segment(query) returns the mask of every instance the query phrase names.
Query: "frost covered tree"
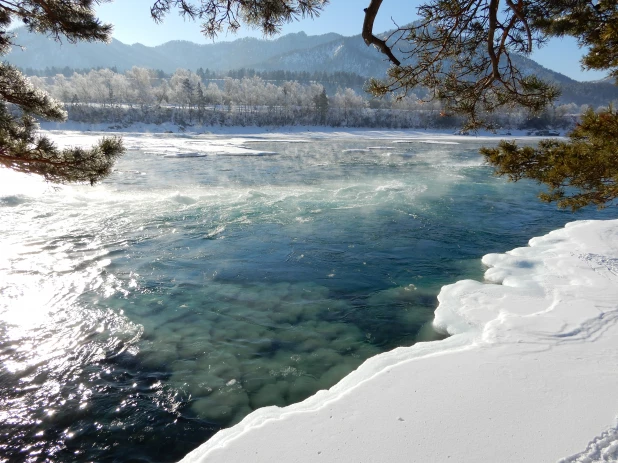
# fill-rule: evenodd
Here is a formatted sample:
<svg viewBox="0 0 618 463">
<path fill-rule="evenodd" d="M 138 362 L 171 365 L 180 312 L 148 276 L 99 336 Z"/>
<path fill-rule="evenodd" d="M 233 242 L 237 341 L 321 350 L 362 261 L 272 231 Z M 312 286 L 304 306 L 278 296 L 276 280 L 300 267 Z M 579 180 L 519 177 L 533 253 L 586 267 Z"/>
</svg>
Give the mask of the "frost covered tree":
<svg viewBox="0 0 618 463">
<path fill-rule="evenodd" d="M 316 111 L 318 118 L 320 124 L 324 125 L 326 122 L 327 112 L 328 114 L 329 101 L 328 97 L 324 88 L 322 86 L 321 91 L 315 93 L 313 97 L 313 101 L 315 105 Z"/>
<path fill-rule="evenodd" d="M 38 174 L 50 181 L 59 182 L 96 182 L 110 173 L 114 162 L 123 152 L 122 140 L 114 137 L 104 138 L 95 146 L 90 149 L 76 148 L 58 149 L 48 137 L 37 134 L 38 125 L 35 118 L 40 117 L 54 121 L 66 120 L 66 113 L 61 104 L 39 89 L 35 88 L 29 79 L 11 65 L 1 62 L 0 67 L 0 165 L 22 172 Z M 13 21 L 21 21 L 32 32 L 45 33 L 57 40 L 64 38 L 70 42 L 84 41 L 109 41 L 112 29 L 110 25 L 101 23 L 94 14 L 93 6 L 101 1 L 85 0 L 0 0 L 0 56 L 6 55 L 15 44 L 15 34 L 8 30 Z"/>
<path fill-rule="evenodd" d="M 184 107 L 188 108 L 193 106 L 195 98 L 195 90 L 198 84 L 202 81 L 197 74 L 191 71 L 184 69 L 177 69 L 170 79 L 170 85 L 172 92 L 172 96 L 173 100 L 179 102 Z"/>
<path fill-rule="evenodd" d="M 126 72 L 126 77 L 129 81 L 129 87 L 132 91 L 132 92 L 136 97 L 138 104 L 143 108 L 154 101 L 154 97 L 152 88 L 153 72 L 151 70 L 134 66 L 132 69 Z"/>
<path fill-rule="evenodd" d="M 216 106 L 222 104 L 223 100 L 223 96 L 221 90 L 216 84 L 211 82 L 206 89 L 204 95 L 207 104 L 211 104 Z"/>
<path fill-rule="evenodd" d="M 339 89 L 333 97 L 332 100 L 332 105 L 343 111 L 343 115 L 344 123 L 347 125 L 349 121 L 349 115 L 351 111 L 360 109 L 366 106 L 365 100 L 352 89 L 346 88 L 345 90 Z"/>
</svg>

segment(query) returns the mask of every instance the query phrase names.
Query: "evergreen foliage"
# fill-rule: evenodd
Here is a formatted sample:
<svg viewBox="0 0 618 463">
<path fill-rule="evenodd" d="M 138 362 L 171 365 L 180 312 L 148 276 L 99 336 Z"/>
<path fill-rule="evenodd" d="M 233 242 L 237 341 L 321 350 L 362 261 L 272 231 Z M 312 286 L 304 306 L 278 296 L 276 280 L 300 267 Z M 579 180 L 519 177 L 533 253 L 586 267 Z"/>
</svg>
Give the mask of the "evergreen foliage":
<svg viewBox="0 0 618 463">
<path fill-rule="evenodd" d="M 618 113 L 611 108 L 598 112 L 589 109 L 583 116 L 581 122 L 569 135 L 569 142 L 549 139 L 541 141 L 537 148 L 529 147 L 519 147 L 513 142 L 503 140 L 497 148 L 483 148 L 481 152 L 490 164 L 496 166 L 496 173 L 515 181 L 525 178 L 532 179 L 547 186 L 549 191 L 540 195 L 542 201 L 551 202 L 556 201 L 558 206 L 575 210 L 590 204 L 603 207 L 618 199 Z"/>
<path fill-rule="evenodd" d="M 320 124 L 324 125 L 326 123 L 326 119 L 328 111 L 329 103 L 328 97 L 324 88 L 319 94 L 314 96 L 314 101 Z"/>
<path fill-rule="evenodd" d="M 102 139 L 93 149 L 74 148 L 58 149 L 49 138 L 36 134 L 38 127 L 35 117 L 41 117 L 49 120 L 62 121 L 66 119 L 66 113 L 61 104 L 42 91 L 35 88 L 21 72 L 7 63 L 0 63 L 0 164 L 18 171 L 42 175 L 48 180 L 56 182 L 96 182 L 110 173 L 114 162 L 123 152 L 122 140 L 114 137 Z M 7 54 L 14 45 L 15 34 L 7 30 L 13 20 L 21 20 L 30 31 L 47 34 L 59 41 L 63 37 L 70 42 L 81 41 L 108 41 L 111 36 L 111 25 L 103 24 L 95 17 L 93 7 L 97 2 L 90 0 L 17 0 L 11 2 L 0 0 L 0 56 Z"/>
<path fill-rule="evenodd" d="M 368 88 L 373 94 L 380 95 L 394 92 L 404 95 L 415 87 L 423 86 L 432 90 L 431 97 L 441 101 L 446 112 L 454 112 L 467 117 L 466 130 L 489 126 L 483 116 L 503 107 L 522 106 L 534 112 L 540 111 L 559 96 L 559 88 L 519 70 L 513 59 L 514 55 L 529 55 L 535 45 L 543 44 L 548 38 L 534 24 L 535 18 L 530 18 L 529 6 L 539 0 L 527 1 L 521 0 L 516 4 L 508 0 L 431 0 L 418 7 L 420 20 L 408 27 L 400 28 L 391 36 L 395 42 L 389 48 L 400 47 L 404 64 L 390 57 L 395 66 L 391 67 L 386 80 L 372 80 Z M 382 1 L 372 0 L 371 4 L 378 4 Z"/>
<path fill-rule="evenodd" d="M 560 91 L 557 86 L 543 81 L 519 68 L 519 56 L 529 56 L 535 47 L 543 45 L 550 37 L 569 35 L 576 38 L 581 46 L 591 48 L 581 63 L 585 69 L 615 70 L 618 78 L 618 33 L 614 25 L 618 17 L 617 0 L 603 0 L 596 2 L 559 0 L 430 0 L 418 7 L 419 21 L 394 31 L 385 42 L 373 36 L 372 28 L 382 0 L 370 0 L 363 29 L 363 36 L 368 45 L 372 44 L 385 53 L 393 64 L 385 80 L 372 80 L 368 90 L 377 95 L 396 93 L 402 95 L 420 86 L 432 89 L 431 97 L 441 101 L 446 112 L 454 112 L 467 117 L 466 129 L 488 127 L 485 116 L 499 108 L 519 105 L 538 113 L 558 98 Z M 381 42 L 387 45 L 385 50 Z"/>
<path fill-rule="evenodd" d="M 318 16 L 324 5 L 328 4 L 328 0 L 187 0 L 156 0 L 151 9 L 151 15 L 155 21 L 160 22 L 171 9 L 177 9 L 183 17 L 202 22 L 202 32 L 209 37 L 216 37 L 220 32 L 227 31 L 234 32 L 240 28 L 241 22 L 260 29 L 266 35 L 273 35 L 279 32 L 283 24 L 291 22 L 301 17 L 311 17 Z"/>
<path fill-rule="evenodd" d="M 471 129 L 483 127 L 492 128 L 486 116 L 503 107 L 522 106 L 534 113 L 539 113 L 558 98 L 560 89 L 518 68 L 516 55 L 526 56 L 553 36 L 574 36 L 582 46 L 590 49 L 581 62 L 584 69 L 610 70 L 612 76 L 618 79 L 618 0 L 585 1 L 569 0 L 428 0 L 418 8 L 420 21 L 397 30 L 386 41 L 373 36 L 373 23 L 383 0 L 370 0 L 363 27 L 363 37 L 368 45 L 375 45 L 393 64 L 385 81 L 372 80 L 368 89 L 377 95 L 396 93 L 404 96 L 415 87 L 422 86 L 433 90 L 429 97 L 440 100 L 446 112 L 466 116 L 465 127 Z M 569 136 L 570 142 L 542 141 L 537 148 L 518 148 L 515 143 L 503 142 L 498 149 L 483 149 L 487 161 L 496 167 L 496 173 L 514 180 L 530 178 L 545 184 L 550 190 L 540 196 L 544 201 L 557 201 L 558 205 L 575 209 L 592 204 L 600 207 L 618 198 L 616 171 L 616 146 L 618 134 L 615 129 L 616 113 L 611 109 L 597 114 L 589 111 L 580 124 Z M 397 51 L 408 63 L 402 64 L 392 51 Z"/>
</svg>

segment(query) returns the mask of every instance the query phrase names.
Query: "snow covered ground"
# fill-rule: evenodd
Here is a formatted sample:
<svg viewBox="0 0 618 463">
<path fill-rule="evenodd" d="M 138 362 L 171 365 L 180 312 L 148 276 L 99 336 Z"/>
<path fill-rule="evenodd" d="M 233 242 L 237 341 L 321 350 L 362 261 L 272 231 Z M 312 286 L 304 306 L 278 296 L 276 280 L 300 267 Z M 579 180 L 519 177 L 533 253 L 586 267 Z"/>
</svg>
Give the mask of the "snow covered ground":
<svg viewBox="0 0 618 463">
<path fill-rule="evenodd" d="M 561 229 L 530 241 L 530 246 L 482 258 L 488 267 L 485 283 L 466 280 L 442 288 L 434 326 L 453 335 L 445 340 L 404 347 L 372 358 L 328 391 L 322 391 L 301 403 L 284 408 L 270 407 L 255 411 L 236 426 L 222 431 L 182 460 L 186 462 L 514 462 L 618 462 L 618 246 L 618 220 L 574 222 Z"/>
<path fill-rule="evenodd" d="M 171 134 L 180 135 L 184 134 L 201 135 L 254 135 L 270 139 L 284 137 L 310 136 L 316 138 L 326 138 L 342 136 L 351 136 L 369 139 L 401 139 L 398 143 L 406 143 L 413 139 L 426 138 L 426 142 L 439 141 L 449 141 L 479 139 L 503 139 L 522 138 L 533 141 L 549 137 L 528 136 L 528 130 L 503 130 L 496 133 L 484 130 L 468 135 L 453 134 L 454 129 L 439 130 L 435 129 L 382 129 L 315 126 L 275 126 L 269 127 L 247 126 L 195 126 L 182 129 L 177 125 L 171 123 L 155 124 L 135 123 L 125 127 L 108 123 L 90 124 L 71 121 L 63 122 L 52 122 L 44 121 L 39 124 L 43 130 L 54 131 L 103 132 L 116 132 L 120 134 L 142 133 L 155 134 Z"/>
</svg>

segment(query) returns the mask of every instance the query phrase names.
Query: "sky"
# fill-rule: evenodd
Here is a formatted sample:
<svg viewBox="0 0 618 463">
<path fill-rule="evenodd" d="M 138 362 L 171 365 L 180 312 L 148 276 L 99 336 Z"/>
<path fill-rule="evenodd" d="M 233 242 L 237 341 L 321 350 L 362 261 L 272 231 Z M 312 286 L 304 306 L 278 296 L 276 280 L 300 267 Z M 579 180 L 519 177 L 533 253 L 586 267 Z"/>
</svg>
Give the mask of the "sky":
<svg viewBox="0 0 618 463">
<path fill-rule="evenodd" d="M 102 21 L 114 24 L 114 37 L 126 44 L 140 43 L 149 46 L 159 45 L 171 40 L 186 40 L 198 43 L 212 43 L 212 40 L 201 35 L 199 23 L 184 20 L 174 11 L 170 12 L 163 24 L 157 24 L 150 18 L 150 8 L 155 0 L 116 0 L 111 3 L 105 3 L 97 6 L 97 13 Z M 285 25 L 281 34 L 293 33 L 303 31 L 309 35 L 317 35 L 333 32 L 348 36 L 360 34 L 364 17 L 364 8 L 369 4 L 369 0 L 331 0 L 331 4 L 327 6 L 318 18 L 302 20 Z M 597 80 L 606 76 L 606 72 L 582 71 L 579 61 L 584 51 L 579 49 L 574 38 L 552 39 L 549 44 L 533 53 L 530 57 L 545 67 L 561 73 L 580 81 Z M 416 6 L 420 5 L 420 0 L 384 0 L 374 25 L 374 31 L 379 32 L 391 29 L 397 24 L 403 25 L 416 19 Z M 235 34 L 221 34 L 215 41 L 228 41 L 244 37 L 263 38 L 261 32 L 244 26 Z"/>
</svg>

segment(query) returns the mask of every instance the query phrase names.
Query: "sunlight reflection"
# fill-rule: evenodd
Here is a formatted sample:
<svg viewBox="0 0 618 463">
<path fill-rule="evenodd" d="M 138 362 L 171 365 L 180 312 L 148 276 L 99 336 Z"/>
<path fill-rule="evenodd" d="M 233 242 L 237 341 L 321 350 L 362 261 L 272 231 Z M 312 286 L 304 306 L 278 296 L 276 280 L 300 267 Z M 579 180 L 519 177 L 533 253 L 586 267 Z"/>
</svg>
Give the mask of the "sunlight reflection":
<svg viewBox="0 0 618 463">
<path fill-rule="evenodd" d="M 98 237 L 72 232 L 85 216 L 72 214 L 61 219 L 30 206 L 27 199 L 45 193 L 51 187 L 28 177 L 0 170 L 0 202 L 7 195 L 25 194 L 13 203 L 20 205 L 20 214 L 11 214 L 9 208 L 0 211 L 0 227 L 8 229 L 1 233 L 0 252 L 0 370 L 10 374 L 2 387 L 0 420 L 5 424 L 11 423 L 15 426 L 40 426 L 43 422 L 61 420 L 69 406 L 79 410 L 87 409 L 94 393 L 93 384 L 101 378 L 88 372 L 89 367 L 124 351 L 133 355 L 138 352 L 133 346 L 141 336 L 142 328 L 132 323 L 121 313 L 104 307 L 93 308 L 93 303 L 100 297 L 107 298 L 118 292 L 126 297 L 127 291 L 120 279 L 106 269 L 113 263 Z M 34 459 L 42 450 L 34 446 L 23 446 L 21 451 Z M 76 432 L 69 427 L 58 438 L 63 441 L 73 438 Z M 49 439 L 42 430 L 36 434 L 41 441 Z M 70 386 L 77 378 L 82 378 L 77 387 Z M 133 278 L 128 284 L 136 288 L 137 282 Z M 41 238 L 42 228 L 46 238 Z"/>
</svg>

